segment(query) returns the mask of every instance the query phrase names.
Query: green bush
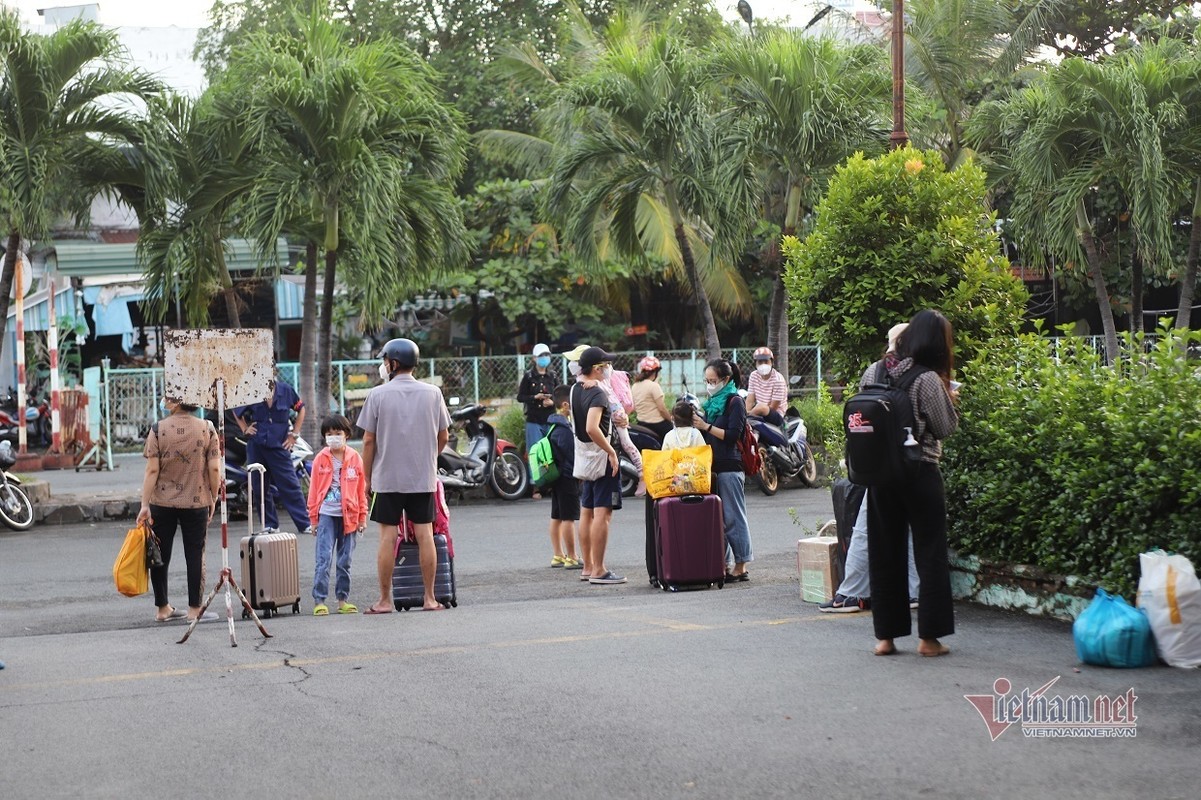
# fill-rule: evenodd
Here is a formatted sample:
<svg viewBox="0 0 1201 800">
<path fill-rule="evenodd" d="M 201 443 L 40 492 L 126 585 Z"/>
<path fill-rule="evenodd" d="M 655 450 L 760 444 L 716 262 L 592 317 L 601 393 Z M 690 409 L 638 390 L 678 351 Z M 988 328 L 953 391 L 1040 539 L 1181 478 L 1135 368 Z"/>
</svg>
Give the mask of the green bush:
<svg viewBox="0 0 1201 800">
<path fill-rule="evenodd" d="M 1186 341 L 1201 341 L 1201 335 L 1162 330 L 1155 343 L 1126 339 L 1126 358 L 1107 368 L 1084 340 L 1066 339 L 1057 343 L 1035 334 L 992 344 L 962 370 L 962 419 L 959 431 L 947 441 L 944 456 L 951 544 L 963 552 L 1013 563 L 1033 564 L 1051 572 L 1071 574 L 1131 597 L 1138 577 L 1138 554 L 1155 547 L 1184 554 L 1198 564 L 1201 554 L 1201 381 L 1184 352 Z"/>
<path fill-rule="evenodd" d="M 498 437 L 505 439 L 513 443 L 519 450 L 524 451 L 526 447 L 525 440 L 525 419 L 523 406 L 519 404 L 511 406 L 504 411 L 495 425 Z"/>
<path fill-rule="evenodd" d="M 833 402 L 828 389 L 824 382 L 819 382 L 817 392 L 813 395 L 793 403 L 805 424 L 809 442 L 826 468 L 827 475 L 839 475 L 841 470 L 840 465 L 845 449 L 845 434 L 842 422 L 842 405 Z"/>
<path fill-rule="evenodd" d="M 863 369 L 883 353 L 887 329 L 925 308 L 940 308 L 955 326 L 957 351 L 966 362 L 980 343 L 1017 332 L 1029 296 L 1001 254 L 992 216 L 985 211 L 984 173 L 971 162 L 948 172 L 937 152 L 903 148 L 872 160 L 858 153 L 838 169 L 816 211 L 816 224 L 803 242 L 787 236 L 782 249 L 788 260 L 785 278 L 791 301 L 791 315 L 804 340 L 822 345 L 832 375 L 843 381 L 857 380 Z"/>
</svg>

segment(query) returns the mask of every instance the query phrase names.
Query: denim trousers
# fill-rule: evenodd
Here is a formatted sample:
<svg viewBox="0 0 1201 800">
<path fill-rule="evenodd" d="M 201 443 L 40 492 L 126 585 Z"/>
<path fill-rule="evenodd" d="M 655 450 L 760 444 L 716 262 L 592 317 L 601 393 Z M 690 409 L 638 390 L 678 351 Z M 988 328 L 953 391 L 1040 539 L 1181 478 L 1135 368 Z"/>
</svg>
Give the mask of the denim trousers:
<svg viewBox="0 0 1201 800">
<path fill-rule="evenodd" d="M 727 560 L 731 560 L 735 563 L 744 563 L 753 560 L 749 526 L 745 504 L 745 475 L 741 472 L 724 472 L 715 474 L 716 492 L 722 501 L 723 519 L 727 544 Z"/>
<path fill-rule="evenodd" d="M 868 551 L 867 496 L 865 492 L 853 529 L 845 562 L 844 579 L 835 593 L 848 597 L 870 598 L 871 592 Z M 919 580 L 914 559 L 912 535 L 910 532 L 908 548 L 908 597 L 917 599 L 919 591 Z"/>
<path fill-rule="evenodd" d="M 324 603 L 329 594 L 329 581 L 331 562 L 336 549 L 336 568 L 337 572 L 335 594 L 339 601 L 348 600 L 350 591 L 350 572 L 352 557 L 357 544 L 358 534 L 343 534 L 343 518 L 320 514 L 316 534 L 316 562 L 312 594 L 316 603 Z"/>
</svg>

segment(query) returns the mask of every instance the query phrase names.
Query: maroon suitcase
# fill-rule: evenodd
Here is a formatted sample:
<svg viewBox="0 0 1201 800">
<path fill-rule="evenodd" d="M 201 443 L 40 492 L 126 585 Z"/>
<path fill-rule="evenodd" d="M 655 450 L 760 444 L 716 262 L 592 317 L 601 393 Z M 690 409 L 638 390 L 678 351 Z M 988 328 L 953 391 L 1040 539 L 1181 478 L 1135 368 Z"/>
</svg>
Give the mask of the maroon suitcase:
<svg viewBox="0 0 1201 800">
<path fill-rule="evenodd" d="M 657 576 L 661 587 L 666 591 L 676 591 L 684 587 L 702 588 L 716 583 L 719 589 L 724 585 L 726 544 L 721 499 L 711 494 L 664 498 L 656 501 L 656 528 Z"/>
</svg>

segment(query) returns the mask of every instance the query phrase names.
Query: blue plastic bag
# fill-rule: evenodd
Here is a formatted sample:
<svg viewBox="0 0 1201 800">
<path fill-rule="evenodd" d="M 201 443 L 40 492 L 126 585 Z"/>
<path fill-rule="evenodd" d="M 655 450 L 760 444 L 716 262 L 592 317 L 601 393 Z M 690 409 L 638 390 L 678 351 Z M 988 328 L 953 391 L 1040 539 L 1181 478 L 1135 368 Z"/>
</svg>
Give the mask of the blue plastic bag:
<svg viewBox="0 0 1201 800">
<path fill-rule="evenodd" d="M 1103 589 L 1098 588 L 1094 599 L 1073 624 L 1073 635 L 1078 658 L 1086 664 L 1122 668 L 1135 668 L 1156 664 L 1155 646 L 1148 618 L 1142 610 L 1133 607 L 1121 597 L 1111 595 Z"/>
</svg>

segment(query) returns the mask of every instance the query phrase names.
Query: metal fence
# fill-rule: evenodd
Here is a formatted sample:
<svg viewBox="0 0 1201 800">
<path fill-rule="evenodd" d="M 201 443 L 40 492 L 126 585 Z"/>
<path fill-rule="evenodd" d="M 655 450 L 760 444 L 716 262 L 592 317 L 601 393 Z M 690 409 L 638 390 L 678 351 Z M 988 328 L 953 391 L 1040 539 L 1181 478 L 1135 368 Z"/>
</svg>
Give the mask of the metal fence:
<svg viewBox="0 0 1201 800">
<path fill-rule="evenodd" d="M 464 358 L 440 358 L 423 360 L 416 371 L 417 377 L 438 384 L 447 398 L 458 397 L 464 402 L 484 402 L 501 403 L 513 401 L 522 375 L 532 367 L 532 357 L 525 355 Z M 162 368 L 134 369 L 110 369 L 107 374 L 109 391 L 107 412 L 111 425 L 113 447 L 139 447 L 151 425 L 159 418 L 158 403 L 164 390 Z M 638 361 L 645 355 L 656 355 L 664 368 L 659 381 L 667 395 L 676 395 L 687 389 L 695 393 L 701 390 L 706 353 L 702 350 L 624 352 L 617 354 L 616 368 L 635 373 Z M 335 361 L 332 366 L 331 391 L 333 409 L 354 420 L 368 391 L 379 382 L 377 373 L 379 360 Z M 821 349 L 815 346 L 797 346 L 789 350 L 789 374 L 800 376 L 800 381 L 792 386 L 793 393 L 814 391 L 822 369 Z M 753 349 L 736 349 L 726 354 L 746 376 L 753 370 Z M 299 363 L 285 362 L 278 365 L 279 376 L 294 386 L 299 386 Z M 569 375 L 566 360 L 557 357 L 551 366 L 566 384 Z"/>
</svg>

